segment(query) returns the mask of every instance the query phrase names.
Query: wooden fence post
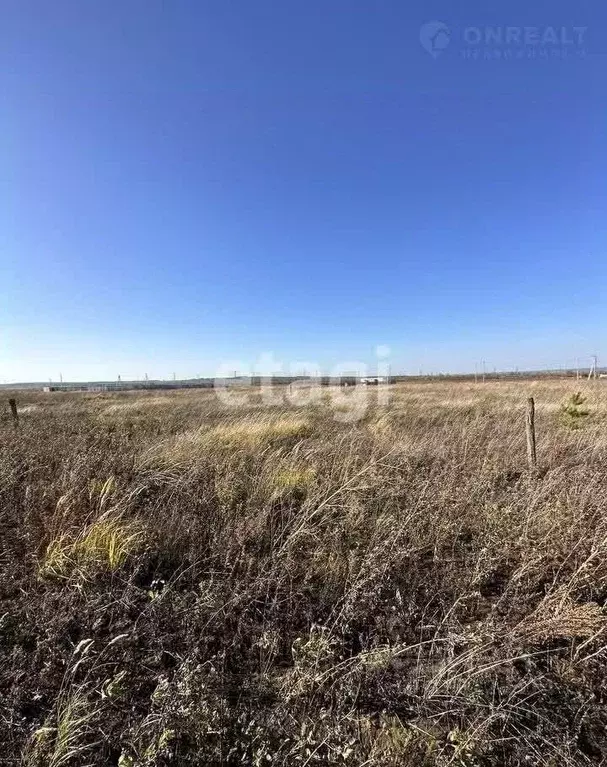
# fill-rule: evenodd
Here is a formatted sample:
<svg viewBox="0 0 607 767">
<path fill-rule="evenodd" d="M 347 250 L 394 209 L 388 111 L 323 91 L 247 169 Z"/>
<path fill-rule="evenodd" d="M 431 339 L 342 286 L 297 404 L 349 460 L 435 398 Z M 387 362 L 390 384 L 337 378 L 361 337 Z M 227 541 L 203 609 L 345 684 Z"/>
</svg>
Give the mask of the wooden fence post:
<svg viewBox="0 0 607 767">
<path fill-rule="evenodd" d="M 527 453 L 528 459 L 529 469 L 533 471 L 537 470 L 536 440 L 535 427 L 535 411 L 534 398 L 530 397 L 527 401 L 526 420 Z"/>
<path fill-rule="evenodd" d="M 15 427 L 17 427 L 19 423 L 19 417 L 17 409 L 17 404 L 16 399 L 12 398 L 8 400 L 13 420 Z"/>
</svg>

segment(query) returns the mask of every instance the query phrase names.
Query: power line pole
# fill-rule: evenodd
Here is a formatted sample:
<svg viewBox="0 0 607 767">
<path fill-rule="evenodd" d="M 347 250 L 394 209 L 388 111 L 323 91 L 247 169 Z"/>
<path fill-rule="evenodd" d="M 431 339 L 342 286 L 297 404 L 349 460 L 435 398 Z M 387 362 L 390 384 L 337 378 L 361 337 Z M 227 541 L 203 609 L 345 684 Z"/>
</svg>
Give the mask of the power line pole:
<svg viewBox="0 0 607 767">
<path fill-rule="evenodd" d="M 593 378 L 595 379 L 597 378 L 598 358 L 596 354 L 592 356 L 592 365 L 589 372 L 588 379 L 589 380 Z"/>
</svg>

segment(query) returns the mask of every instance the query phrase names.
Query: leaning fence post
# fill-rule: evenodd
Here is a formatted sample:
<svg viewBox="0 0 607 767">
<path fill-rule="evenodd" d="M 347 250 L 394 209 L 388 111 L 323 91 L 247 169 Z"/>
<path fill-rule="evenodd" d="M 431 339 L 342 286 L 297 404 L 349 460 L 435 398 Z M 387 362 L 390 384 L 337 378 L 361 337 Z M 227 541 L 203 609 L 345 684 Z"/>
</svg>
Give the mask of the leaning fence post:
<svg viewBox="0 0 607 767">
<path fill-rule="evenodd" d="M 13 420 L 15 427 L 17 427 L 19 422 L 19 418 L 17 408 L 17 404 L 15 398 L 9 399 L 9 404 Z"/>
<path fill-rule="evenodd" d="M 534 398 L 530 397 L 527 401 L 526 420 L 526 427 L 527 449 L 528 462 L 530 470 L 537 471 L 536 439 L 535 428 L 535 411 Z"/>
</svg>

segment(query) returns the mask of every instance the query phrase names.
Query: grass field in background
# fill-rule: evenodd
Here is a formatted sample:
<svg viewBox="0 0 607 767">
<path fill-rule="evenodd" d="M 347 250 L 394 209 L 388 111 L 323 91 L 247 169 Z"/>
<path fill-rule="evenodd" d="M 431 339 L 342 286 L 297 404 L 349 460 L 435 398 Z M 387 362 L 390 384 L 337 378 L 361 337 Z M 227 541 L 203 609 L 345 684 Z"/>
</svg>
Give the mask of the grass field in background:
<svg viewBox="0 0 607 767">
<path fill-rule="evenodd" d="M 356 410 L 343 393 L 325 389 L 312 402 L 267 404 L 257 392 L 241 392 L 243 403 L 230 407 L 208 390 L 91 394 L 17 392 L 21 425 L 15 429 L 7 413 L 0 425 L 0 694 L 1 764 L 46 767 L 97 765 L 403 765 L 408 766 L 599 765 L 607 753 L 607 611 L 607 381 L 411 383 L 390 386 L 390 402 L 381 402 L 385 389 L 366 390 Z M 524 417 L 527 396 L 535 397 L 539 472 L 527 471 Z"/>
</svg>

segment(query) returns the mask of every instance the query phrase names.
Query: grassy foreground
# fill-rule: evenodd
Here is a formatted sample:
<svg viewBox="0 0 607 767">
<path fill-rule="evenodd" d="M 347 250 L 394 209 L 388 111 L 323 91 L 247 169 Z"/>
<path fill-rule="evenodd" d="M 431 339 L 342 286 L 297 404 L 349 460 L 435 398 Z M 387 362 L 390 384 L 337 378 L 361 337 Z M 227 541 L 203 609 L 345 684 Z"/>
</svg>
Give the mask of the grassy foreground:
<svg viewBox="0 0 607 767">
<path fill-rule="evenodd" d="M 326 394 L 314 404 L 267 406 L 254 398 L 234 409 L 225 408 L 212 391 L 104 394 L 18 393 L 22 425 L 16 431 L 6 416 L 0 427 L 0 764 L 31 767 L 197 765 L 452 765 L 460 767 L 603 764 L 607 753 L 607 414 L 606 383 L 405 383 L 393 388 L 390 404 L 373 404 L 355 424 L 336 420 Z M 530 393 L 536 397 L 540 474 L 526 472 L 524 406 Z M 570 396 L 579 388 L 587 401 L 582 405 Z"/>
</svg>

